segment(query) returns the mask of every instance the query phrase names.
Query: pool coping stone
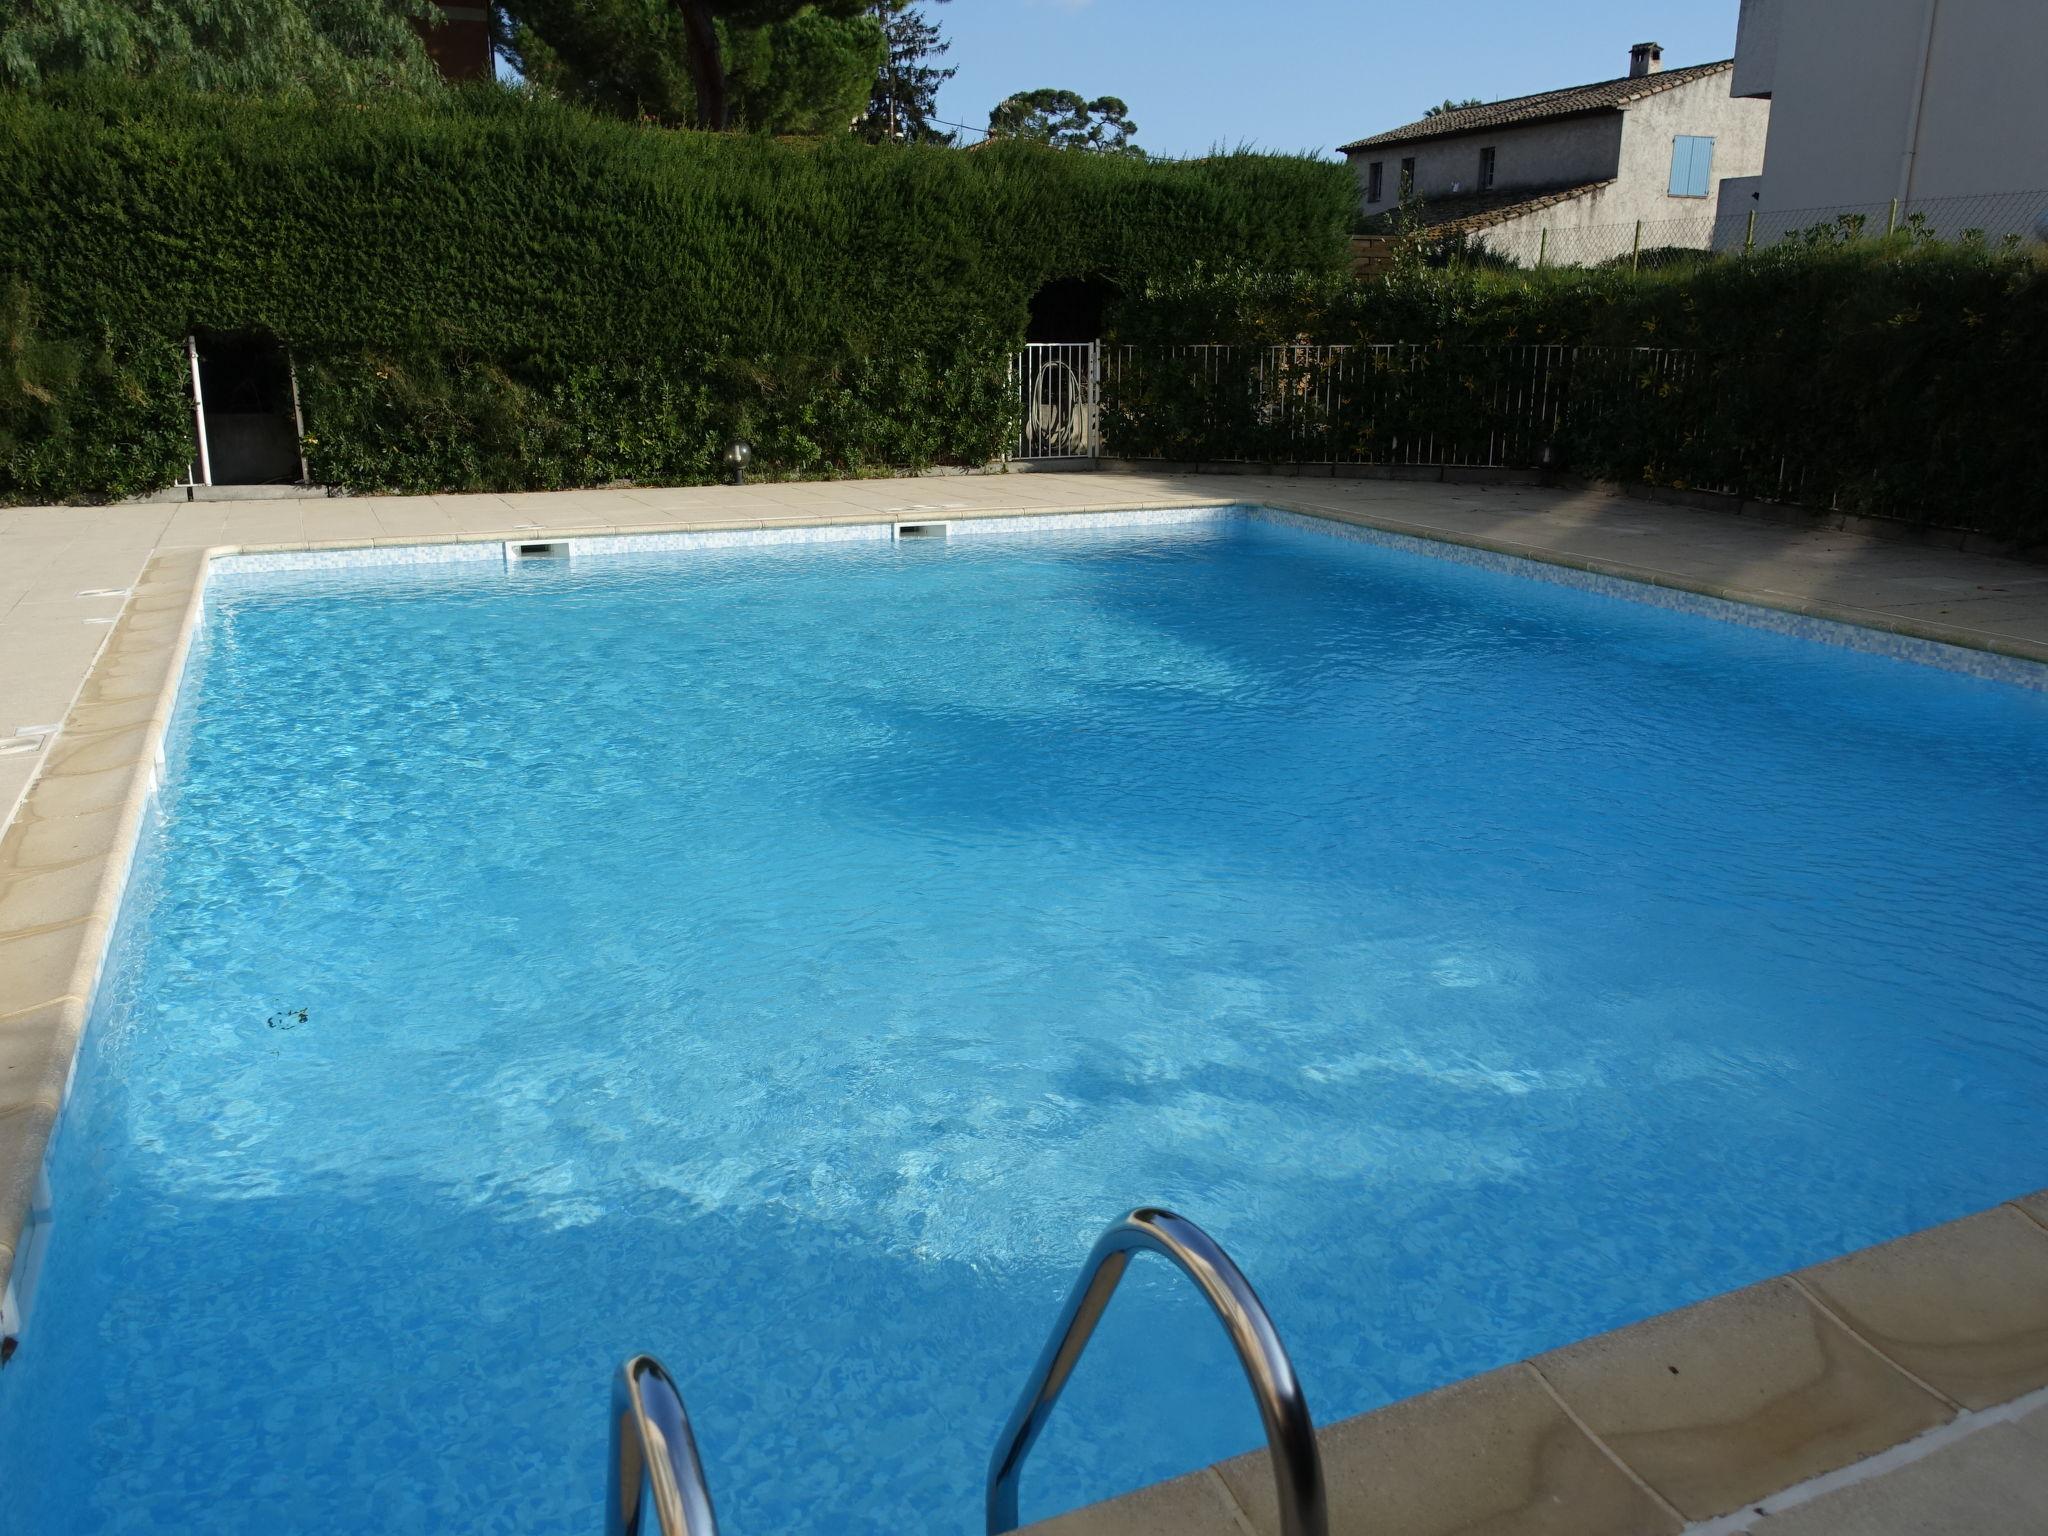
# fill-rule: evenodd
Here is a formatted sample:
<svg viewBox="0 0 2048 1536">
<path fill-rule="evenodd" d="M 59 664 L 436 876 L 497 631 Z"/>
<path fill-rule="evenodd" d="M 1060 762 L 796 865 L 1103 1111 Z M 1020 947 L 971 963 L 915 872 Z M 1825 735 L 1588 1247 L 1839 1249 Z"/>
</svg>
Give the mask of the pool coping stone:
<svg viewBox="0 0 2048 1536">
<path fill-rule="evenodd" d="M 1733 1536 L 1799 1488 L 1853 1484 L 1859 1465 L 1876 1474 L 1924 1455 L 1949 1455 L 1959 1441 L 2002 1432 L 2016 1403 L 2048 1411 L 2039 1320 L 2048 1310 L 2048 1223 L 2048 1190 L 1667 1313 L 1320 1428 L 1332 1536 Z M 1029 1536 L 1130 1536 L 1171 1528 L 1161 1511 L 1199 1506 L 1199 1529 L 1279 1536 L 1270 1458 L 1260 1449 L 1199 1471 L 1024 1528 Z M 1971 1406 L 1963 1406 L 1901 1364 L 1896 1315 L 1866 1333 L 1859 1314 L 1889 1302 L 1940 1337 L 1969 1334 Z M 1863 1299 L 1846 1315 L 1822 1299 L 1852 1272 Z M 2000 1261 L 1986 1264 L 1987 1231 L 2001 1247 Z"/>
</svg>

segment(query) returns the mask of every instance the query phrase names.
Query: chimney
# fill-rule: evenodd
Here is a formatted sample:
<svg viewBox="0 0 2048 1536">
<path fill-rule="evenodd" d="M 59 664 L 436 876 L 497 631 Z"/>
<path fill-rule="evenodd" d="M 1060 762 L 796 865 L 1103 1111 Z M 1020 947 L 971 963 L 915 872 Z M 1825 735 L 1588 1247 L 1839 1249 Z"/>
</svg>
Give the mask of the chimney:
<svg viewBox="0 0 2048 1536">
<path fill-rule="evenodd" d="M 1640 78 L 1662 71 L 1662 45 L 1653 41 L 1635 44 L 1630 51 L 1629 78 Z"/>
</svg>

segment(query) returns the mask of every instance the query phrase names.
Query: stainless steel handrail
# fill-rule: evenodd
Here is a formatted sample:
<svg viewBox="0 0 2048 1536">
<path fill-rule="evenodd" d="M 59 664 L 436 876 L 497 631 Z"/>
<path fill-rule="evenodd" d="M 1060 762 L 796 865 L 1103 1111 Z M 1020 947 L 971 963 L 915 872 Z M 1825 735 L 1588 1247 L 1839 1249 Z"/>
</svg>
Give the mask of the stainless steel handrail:
<svg viewBox="0 0 2048 1536">
<path fill-rule="evenodd" d="M 615 1376 L 612 1397 L 606 1524 L 607 1536 L 717 1536 L 717 1521 L 684 1404 L 672 1378 L 655 1358 L 642 1355 L 626 1361 Z M 643 1520 L 645 1496 L 651 1490 L 654 1517 L 651 1526 Z"/>
<path fill-rule="evenodd" d="M 1135 1251 L 1152 1251 L 1170 1260 L 1197 1286 L 1225 1326 L 1259 1406 L 1268 1441 L 1278 1495 L 1281 1536 L 1328 1536 L 1327 1504 L 1314 1424 L 1289 1358 L 1268 1315 L 1248 1281 L 1223 1249 L 1196 1225 L 1166 1209 L 1147 1207 L 1134 1210 L 1109 1228 L 1095 1246 L 992 1456 L 987 1489 L 988 1536 L 1003 1536 L 1019 1526 L 1018 1497 L 1022 1466 L 1088 1343 Z"/>
</svg>

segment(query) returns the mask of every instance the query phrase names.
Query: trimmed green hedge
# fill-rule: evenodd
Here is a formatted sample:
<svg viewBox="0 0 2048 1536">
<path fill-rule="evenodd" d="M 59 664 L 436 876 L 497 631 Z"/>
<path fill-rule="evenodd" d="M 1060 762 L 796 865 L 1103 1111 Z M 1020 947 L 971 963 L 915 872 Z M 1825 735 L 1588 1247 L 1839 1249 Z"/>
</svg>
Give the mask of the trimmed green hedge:
<svg viewBox="0 0 2048 1536">
<path fill-rule="evenodd" d="M 299 368 L 314 478 L 350 488 L 507 488 L 716 478 L 719 449 L 736 433 L 754 440 L 764 473 L 808 474 L 985 461 L 999 452 L 1013 424 L 1005 373 L 1037 288 L 1053 277 L 1101 276 L 1129 288 L 1220 259 L 1329 273 L 1342 267 L 1352 194 L 1343 168 L 1300 158 L 1233 154 L 1173 165 L 1004 144 L 973 154 L 933 147 L 715 136 L 607 121 L 524 93 L 493 88 L 348 104 L 259 101 L 94 82 L 0 104 L 0 291 L 21 294 L 2 340 L 15 355 L 35 354 L 57 389 L 0 376 L 0 499 L 124 494 L 168 482 L 185 460 L 179 340 L 192 331 L 266 330 L 289 343 Z"/>
<path fill-rule="evenodd" d="M 1590 476 L 1723 491 L 2048 541 L 2048 266 L 2037 253 L 1898 238 L 1841 244 L 1800 243 L 1666 272 L 1561 269 L 1526 274 L 1406 266 L 1365 281 L 1227 267 L 1150 282 L 1118 307 L 1116 339 L 1138 346 L 1138 361 L 1106 402 L 1105 437 L 1111 452 L 1212 460 L 1401 462 L 1405 443 L 1432 432 L 1469 456 L 1495 430 L 1509 433 L 1510 461 L 1533 464 L 1547 442 L 1564 467 Z M 1304 410 L 1261 408 L 1255 358 L 1240 350 L 1234 371 L 1199 380 L 1163 361 L 1167 346 L 1196 339 L 1245 345 L 1426 343 L 1354 373 L 1361 383 L 1331 395 L 1302 369 L 1293 391 Z M 1539 376 L 1559 421 L 1553 431 L 1532 432 L 1528 380 Z M 1538 347 L 1563 349 L 1546 361 L 1532 357 Z"/>
<path fill-rule="evenodd" d="M 76 339 L 54 339 L 39 327 L 30 290 L 18 278 L 0 282 L 0 501 L 50 499 L 79 494 L 107 497 L 142 492 L 171 482 L 182 471 L 190 452 L 189 413 L 179 408 L 184 375 L 178 350 L 164 346 L 120 347 L 107 335 Z"/>
<path fill-rule="evenodd" d="M 2048 539 L 2048 274 L 2036 256 L 1899 239 L 1803 244 L 1673 270 L 1506 273 L 1407 264 L 1363 282 L 1343 272 L 1353 190 L 1341 166 L 1245 154 L 1172 165 L 1003 144 L 982 150 L 713 136 L 610 121 L 498 88 L 327 105 L 203 96 L 152 86 L 86 83 L 0 101 L 0 501 L 112 497 L 169 484 L 189 456 L 180 338 L 194 331 L 268 330 L 290 345 L 298 366 L 314 478 L 351 489 L 501 489 L 718 479 L 724 443 L 749 437 L 765 475 L 848 474 L 995 458 L 1015 427 L 1006 371 L 1034 292 L 1053 277 L 1105 276 L 1122 290 L 1114 338 L 1151 349 L 1190 342 L 1422 343 L 1335 391 L 1304 373 L 1282 413 L 1261 406 L 1245 379 L 1147 363 L 1124 370 L 1104 413 L 1111 450 L 1188 459 L 1465 458 L 1508 425 L 1510 460 L 1532 460 L 1546 444 L 1584 474 L 1733 491 Z M 1556 423 L 1507 419 L 1535 344 L 1570 348 Z"/>
</svg>

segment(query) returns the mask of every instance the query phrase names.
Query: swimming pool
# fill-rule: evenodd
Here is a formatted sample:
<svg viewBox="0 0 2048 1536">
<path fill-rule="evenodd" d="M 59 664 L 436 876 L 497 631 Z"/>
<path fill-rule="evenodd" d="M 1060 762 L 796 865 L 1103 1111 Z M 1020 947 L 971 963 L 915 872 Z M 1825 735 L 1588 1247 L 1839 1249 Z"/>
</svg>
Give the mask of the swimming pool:
<svg viewBox="0 0 2048 1536">
<path fill-rule="evenodd" d="M 659 1353 L 684 1386 L 728 1531 L 973 1530 L 986 1454 L 1090 1241 L 1127 1205 L 1159 1199 L 1208 1226 L 1261 1288 L 1323 1421 L 2047 1184 L 2048 877 L 2030 844 L 2048 809 L 2048 695 L 1263 517 L 1226 517 L 900 543 L 854 531 L 780 547 L 586 546 L 576 560 L 217 573 L 161 808 L 145 844 L 51 1167 L 57 1214 L 23 1348 L 0 1380 L 0 1528 L 25 1532 L 580 1532 L 598 1518 L 609 1372 L 629 1352 Z M 1259 1428 L 1218 1330 L 1181 1285 L 1141 1267 L 1120 1297 L 1025 1477 L 1028 1517 L 1255 1445 Z"/>
</svg>

